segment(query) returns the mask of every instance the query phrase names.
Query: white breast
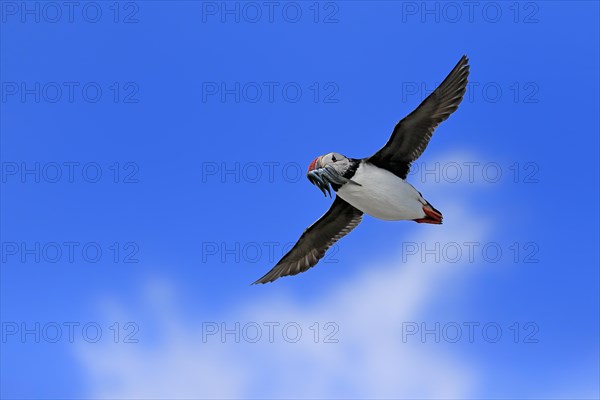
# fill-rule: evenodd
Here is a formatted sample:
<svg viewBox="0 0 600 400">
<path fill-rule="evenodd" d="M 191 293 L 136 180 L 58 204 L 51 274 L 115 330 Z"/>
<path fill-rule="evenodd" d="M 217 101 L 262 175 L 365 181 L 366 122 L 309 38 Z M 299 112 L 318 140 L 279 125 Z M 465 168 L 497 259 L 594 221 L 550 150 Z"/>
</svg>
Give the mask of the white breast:
<svg viewBox="0 0 600 400">
<path fill-rule="evenodd" d="M 359 185 L 348 183 L 343 186 L 336 192 L 341 198 L 363 212 L 377 218 L 384 220 L 411 220 L 426 217 L 422 207 L 426 202 L 415 188 L 411 185 L 387 170 L 379 168 L 367 162 L 362 162 L 351 179 Z"/>
</svg>

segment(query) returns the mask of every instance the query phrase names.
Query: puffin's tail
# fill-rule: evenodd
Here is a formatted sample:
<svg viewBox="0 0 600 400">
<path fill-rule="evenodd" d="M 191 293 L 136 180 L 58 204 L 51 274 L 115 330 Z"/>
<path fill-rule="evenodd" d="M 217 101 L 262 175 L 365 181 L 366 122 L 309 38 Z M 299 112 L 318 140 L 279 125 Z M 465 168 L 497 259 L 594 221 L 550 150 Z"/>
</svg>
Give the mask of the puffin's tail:
<svg viewBox="0 0 600 400">
<path fill-rule="evenodd" d="M 436 209 L 428 202 L 422 207 L 426 217 L 418 219 L 413 220 L 418 223 L 443 224 L 442 223 L 443 217 L 441 213 Z"/>
</svg>

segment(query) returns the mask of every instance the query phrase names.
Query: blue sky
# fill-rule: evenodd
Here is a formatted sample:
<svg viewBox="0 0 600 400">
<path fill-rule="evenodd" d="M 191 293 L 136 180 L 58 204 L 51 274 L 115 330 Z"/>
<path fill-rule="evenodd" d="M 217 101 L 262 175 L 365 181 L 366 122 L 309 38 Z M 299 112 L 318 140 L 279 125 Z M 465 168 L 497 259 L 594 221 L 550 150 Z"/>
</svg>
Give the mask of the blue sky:
<svg viewBox="0 0 600 400">
<path fill-rule="evenodd" d="M 482 2 L 472 6 L 457 2 L 273 2 L 84 2 L 76 4 L 2 1 L 0 5 L 1 255 L 1 397 L 10 398 L 599 398 L 599 285 L 598 258 L 599 4 L 585 1 L 570 7 L 560 2 Z M 396 122 L 410 112 L 448 73 L 463 53 L 472 64 L 468 93 L 458 111 L 439 127 L 408 179 L 445 216 L 442 226 L 364 219 L 359 227 L 335 246 L 321 263 L 306 273 L 262 286 L 248 285 L 269 270 L 306 227 L 331 205 L 303 176 L 313 158 L 333 150 L 354 158 L 370 156 L 386 142 Z"/>
</svg>

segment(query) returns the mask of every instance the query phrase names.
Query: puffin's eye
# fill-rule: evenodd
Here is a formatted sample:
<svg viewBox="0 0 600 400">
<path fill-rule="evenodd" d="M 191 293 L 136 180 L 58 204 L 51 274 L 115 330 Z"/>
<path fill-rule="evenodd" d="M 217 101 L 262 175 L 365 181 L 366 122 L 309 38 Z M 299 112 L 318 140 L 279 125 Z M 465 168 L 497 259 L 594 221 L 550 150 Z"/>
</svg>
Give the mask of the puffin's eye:
<svg viewBox="0 0 600 400">
<path fill-rule="evenodd" d="M 337 161 L 334 155 L 332 155 L 332 161 L 335 162 Z"/>
</svg>

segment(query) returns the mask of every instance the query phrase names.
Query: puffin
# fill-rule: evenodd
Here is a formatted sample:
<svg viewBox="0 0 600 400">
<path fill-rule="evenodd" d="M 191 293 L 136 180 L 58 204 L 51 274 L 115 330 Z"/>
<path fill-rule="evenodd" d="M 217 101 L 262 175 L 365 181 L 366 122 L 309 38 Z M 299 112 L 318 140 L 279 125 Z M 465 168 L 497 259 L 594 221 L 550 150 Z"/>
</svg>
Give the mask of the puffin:
<svg viewBox="0 0 600 400">
<path fill-rule="evenodd" d="M 316 265 L 330 247 L 356 227 L 361 221 L 364 214 L 386 221 L 411 220 L 419 223 L 442 224 L 443 214 L 424 198 L 406 179 L 412 163 L 419 158 L 427 146 L 436 127 L 457 110 L 465 94 L 470 67 L 468 57 L 464 54 L 442 83 L 413 111 L 397 123 L 387 143 L 372 156 L 360 159 L 347 157 L 339 153 L 333 152 L 315 158 L 308 166 L 307 179 L 325 194 L 331 196 L 331 188 L 335 193 L 335 198 L 329 210 L 305 230 L 295 245 L 271 270 L 253 284 L 272 282 L 281 277 L 299 274 Z"/>
</svg>

